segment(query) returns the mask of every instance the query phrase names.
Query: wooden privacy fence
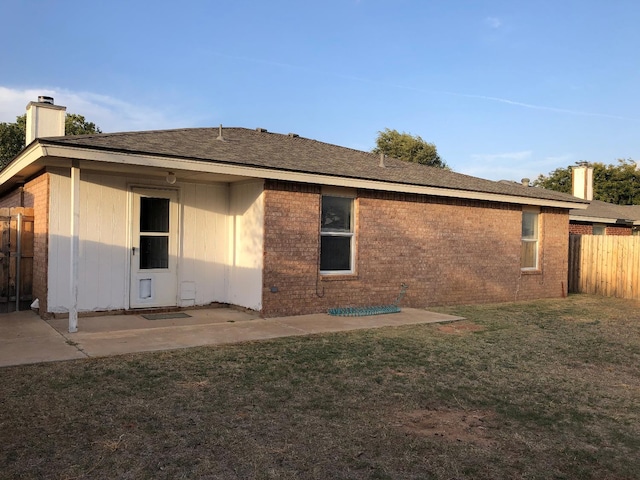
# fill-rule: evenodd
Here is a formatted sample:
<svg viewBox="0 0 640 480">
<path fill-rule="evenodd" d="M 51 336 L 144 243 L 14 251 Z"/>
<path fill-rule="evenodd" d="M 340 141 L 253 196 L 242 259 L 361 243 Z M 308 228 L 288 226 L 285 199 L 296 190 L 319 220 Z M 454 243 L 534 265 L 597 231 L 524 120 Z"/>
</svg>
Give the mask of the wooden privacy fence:
<svg viewBox="0 0 640 480">
<path fill-rule="evenodd" d="M 568 282 L 569 292 L 576 293 L 588 293 L 614 297 L 640 299 L 640 236 L 570 235 L 569 248 Z"/>
<path fill-rule="evenodd" d="M 28 309 L 32 301 L 34 234 L 34 213 L 32 208 L 16 207 L 18 208 L 0 208 L 0 312 L 4 313 L 19 310 Z"/>
</svg>

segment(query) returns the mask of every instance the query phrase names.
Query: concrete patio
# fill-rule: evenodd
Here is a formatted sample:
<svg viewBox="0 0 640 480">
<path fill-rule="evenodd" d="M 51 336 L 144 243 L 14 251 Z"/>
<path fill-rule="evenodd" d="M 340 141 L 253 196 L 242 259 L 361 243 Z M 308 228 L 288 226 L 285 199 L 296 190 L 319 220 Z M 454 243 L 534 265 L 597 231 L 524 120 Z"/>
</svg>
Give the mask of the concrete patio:
<svg viewBox="0 0 640 480">
<path fill-rule="evenodd" d="M 190 317 L 148 320 L 141 315 L 112 315 L 80 318 L 78 323 L 79 329 L 77 333 L 68 333 L 68 322 L 65 318 L 45 321 L 30 311 L 0 314 L 0 367 L 4 366 L 67 360 L 150 351 L 179 349 L 207 345 L 216 345 L 322 333 L 417 324 L 451 322 L 462 318 L 418 309 L 404 308 L 400 313 L 359 317 L 341 317 L 319 314 L 264 319 L 253 313 L 241 311 L 231 308 L 214 308 L 183 311 Z"/>
</svg>

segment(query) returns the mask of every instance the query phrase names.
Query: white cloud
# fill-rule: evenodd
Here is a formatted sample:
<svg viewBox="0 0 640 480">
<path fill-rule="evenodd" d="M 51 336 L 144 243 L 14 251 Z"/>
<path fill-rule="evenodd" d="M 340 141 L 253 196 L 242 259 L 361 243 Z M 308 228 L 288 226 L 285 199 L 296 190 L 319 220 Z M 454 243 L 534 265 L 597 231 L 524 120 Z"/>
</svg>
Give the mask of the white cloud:
<svg viewBox="0 0 640 480">
<path fill-rule="evenodd" d="M 609 118 L 623 120 L 629 120 L 637 122 L 637 118 L 626 117 L 617 115 L 598 113 L 565 109 L 540 105 L 524 103 L 503 98 L 490 96 L 470 94 L 461 94 L 453 92 L 443 92 L 451 95 L 462 96 L 470 98 L 475 98 L 497 102 L 530 109 L 542 110 L 574 115 L 576 115 Z"/>
<path fill-rule="evenodd" d="M 531 149 L 526 151 L 514 152 L 499 153 L 495 154 L 473 154 L 470 156 L 472 160 L 477 161 L 490 162 L 510 160 L 517 161 L 522 161 L 530 159 L 532 155 Z"/>
<path fill-rule="evenodd" d="M 87 121 L 93 122 L 104 132 L 181 128 L 187 125 L 184 120 L 173 116 L 165 111 L 141 105 L 135 105 L 110 96 L 87 92 L 75 92 L 64 89 L 54 88 L 43 88 L 17 89 L 0 86 L 0 122 L 12 122 L 26 111 L 26 105 L 31 101 L 36 101 L 39 95 L 53 96 L 56 104 L 67 106 L 67 112 L 83 115 Z"/>
<path fill-rule="evenodd" d="M 575 155 L 571 153 L 556 155 L 549 155 L 542 158 L 534 156 L 531 150 L 486 154 L 471 154 L 468 161 L 458 166 L 452 165 L 455 171 L 465 174 L 493 180 L 510 180 L 518 182 L 523 178 L 529 178 L 533 180 L 541 174 L 546 175 L 557 168 L 572 164 L 576 159 Z"/>
<path fill-rule="evenodd" d="M 486 19 L 485 17 L 485 22 L 490 28 L 497 29 L 501 27 L 502 23 L 500 19 L 496 17 L 487 17 Z"/>
<path fill-rule="evenodd" d="M 574 154 L 569 153 L 561 155 L 553 156 L 546 156 L 543 162 L 544 165 L 555 166 L 554 168 L 565 167 L 575 163 L 576 159 Z"/>
</svg>

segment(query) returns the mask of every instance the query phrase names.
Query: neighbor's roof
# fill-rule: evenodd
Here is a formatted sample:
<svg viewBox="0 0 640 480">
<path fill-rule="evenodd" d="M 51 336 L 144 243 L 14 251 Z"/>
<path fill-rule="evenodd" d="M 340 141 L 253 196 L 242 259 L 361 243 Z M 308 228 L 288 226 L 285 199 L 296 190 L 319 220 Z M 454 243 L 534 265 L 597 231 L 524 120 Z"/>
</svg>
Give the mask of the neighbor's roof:
<svg viewBox="0 0 640 480">
<path fill-rule="evenodd" d="M 580 204 L 585 202 L 568 194 L 513 183 L 494 182 L 433 167 L 428 167 L 385 157 L 384 167 L 380 166 L 380 156 L 372 153 L 351 149 L 293 135 L 271 133 L 261 129 L 232 128 L 226 127 L 222 129 L 223 140 L 218 140 L 219 128 L 200 128 L 101 134 L 43 138 L 36 140 L 42 144 L 120 153 L 166 157 L 178 162 L 182 160 L 233 165 L 286 172 L 294 172 L 321 176 L 390 183 L 395 184 L 491 194 L 514 197 L 549 200 L 553 202 Z"/>
<path fill-rule="evenodd" d="M 611 223 L 632 225 L 635 224 L 640 224 L 640 205 L 622 205 L 612 204 L 596 200 L 592 200 L 586 210 L 570 210 L 570 220 L 598 223 Z"/>
</svg>

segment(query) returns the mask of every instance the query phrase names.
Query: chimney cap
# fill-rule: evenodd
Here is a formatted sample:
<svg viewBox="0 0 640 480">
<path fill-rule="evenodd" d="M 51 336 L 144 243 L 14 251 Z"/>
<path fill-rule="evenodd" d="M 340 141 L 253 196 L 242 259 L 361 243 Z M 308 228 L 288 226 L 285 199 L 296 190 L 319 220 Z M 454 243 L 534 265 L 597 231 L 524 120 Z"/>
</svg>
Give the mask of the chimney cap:
<svg viewBox="0 0 640 480">
<path fill-rule="evenodd" d="M 38 102 L 41 103 L 45 103 L 49 104 L 54 105 L 54 99 L 53 97 L 41 95 L 42 96 L 38 96 Z"/>
</svg>

